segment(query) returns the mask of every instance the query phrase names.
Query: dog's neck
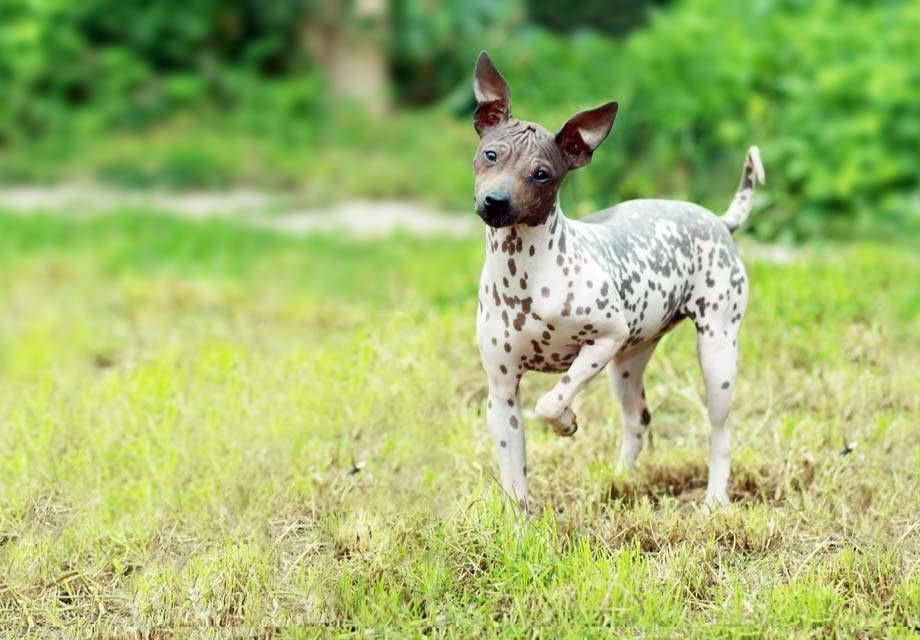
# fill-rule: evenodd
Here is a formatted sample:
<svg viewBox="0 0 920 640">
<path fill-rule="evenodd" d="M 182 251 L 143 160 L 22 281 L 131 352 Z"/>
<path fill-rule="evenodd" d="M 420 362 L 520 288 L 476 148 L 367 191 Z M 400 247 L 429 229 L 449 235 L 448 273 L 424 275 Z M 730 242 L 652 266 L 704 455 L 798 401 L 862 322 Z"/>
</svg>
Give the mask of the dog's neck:
<svg viewBox="0 0 920 640">
<path fill-rule="evenodd" d="M 569 223 L 557 200 L 553 210 L 544 222 L 538 225 L 518 224 L 500 228 L 486 227 L 486 261 L 492 274 L 496 277 L 507 277 L 516 282 L 525 276 L 525 267 L 539 261 L 546 261 L 548 253 L 558 253 L 560 238 L 564 236 Z"/>
</svg>

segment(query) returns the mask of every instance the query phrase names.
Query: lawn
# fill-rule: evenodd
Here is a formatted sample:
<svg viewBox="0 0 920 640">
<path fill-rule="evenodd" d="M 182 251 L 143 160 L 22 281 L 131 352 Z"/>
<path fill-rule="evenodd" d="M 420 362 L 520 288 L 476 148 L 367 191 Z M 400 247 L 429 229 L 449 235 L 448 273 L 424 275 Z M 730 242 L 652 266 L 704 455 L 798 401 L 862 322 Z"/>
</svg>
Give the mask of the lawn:
<svg viewBox="0 0 920 640">
<path fill-rule="evenodd" d="M 441 240 L 402 238 L 366 244 L 332 237 L 286 237 L 222 222 L 186 222 L 151 214 L 128 212 L 90 219 L 0 216 L 0 636 L 40 638 L 64 628 L 71 636 L 124 637 L 129 631 L 157 631 L 148 637 L 188 637 L 199 630 L 235 627 L 220 637 L 369 637 L 509 637 L 917 637 L 920 607 L 920 256 L 902 247 L 858 245 L 809 248 L 785 262 L 748 258 L 753 295 L 742 337 L 742 360 L 733 415 L 735 447 L 730 508 L 711 512 L 702 506 L 707 434 L 692 329 L 683 325 L 659 347 L 647 373 L 653 438 L 634 477 L 612 480 L 619 438 L 618 410 L 602 377 L 592 383 L 576 407 L 582 430 L 570 440 L 529 419 L 530 484 L 541 511 L 527 520 L 499 495 L 484 418 L 485 385 L 473 339 L 474 298 L 482 252 L 480 238 Z M 533 373 L 524 384 L 525 406 L 531 407 L 553 378 Z"/>
</svg>

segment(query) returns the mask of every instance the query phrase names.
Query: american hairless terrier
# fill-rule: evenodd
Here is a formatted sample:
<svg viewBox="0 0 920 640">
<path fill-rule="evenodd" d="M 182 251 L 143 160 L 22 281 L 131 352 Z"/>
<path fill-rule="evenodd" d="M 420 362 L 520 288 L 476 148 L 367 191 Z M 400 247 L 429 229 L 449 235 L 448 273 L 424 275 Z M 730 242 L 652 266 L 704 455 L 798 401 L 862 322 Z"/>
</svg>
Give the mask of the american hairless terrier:
<svg viewBox="0 0 920 640">
<path fill-rule="evenodd" d="M 474 84 L 476 102 L 475 127 L 481 138 L 474 161 L 476 210 L 487 226 L 486 257 L 479 288 L 477 339 L 488 382 L 487 422 L 494 439 L 503 490 L 524 506 L 528 496 L 524 428 L 518 390 L 524 371 L 556 372 L 565 374 L 536 404 L 535 413 L 563 436 L 571 436 L 578 428 L 571 406 L 576 395 L 605 366 L 622 407 L 623 435 L 618 470 L 633 468 L 651 419 L 643 385 L 643 372 L 659 339 L 679 322 L 689 317 L 698 331 L 697 351 L 704 379 L 711 433 L 707 502 L 726 504 L 730 461 L 730 435 L 726 426 L 736 373 L 737 339 L 748 296 L 747 274 L 730 235 L 749 215 L 755 181 L 765 182 L 758 149 L 752 146 L 746 156 L 740 185 L 726 214 L 720 217 L 694 203 L 652 199 L 627 201 L 578 221 L 564 217 L 557 195 L 567 172 L 589 164 L 592 154 L 610 132 L 618 107 L 616 101 L 574 115 L 555 135 L 537 124 L 512 117 L 508 85 L 484 51 L 477 61 Z"/>
</svg>

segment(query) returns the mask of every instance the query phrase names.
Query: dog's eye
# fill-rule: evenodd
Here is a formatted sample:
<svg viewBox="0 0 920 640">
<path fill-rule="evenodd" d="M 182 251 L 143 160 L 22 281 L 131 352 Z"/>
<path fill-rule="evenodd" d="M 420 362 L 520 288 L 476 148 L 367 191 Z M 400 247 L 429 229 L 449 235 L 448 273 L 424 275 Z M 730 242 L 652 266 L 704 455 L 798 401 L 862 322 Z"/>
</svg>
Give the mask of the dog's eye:
<svg viewBox="0 0 920 640">
<path fill-rule="evenodd" d="M 488 163 L 494 163 L 497 159 L 497 155 L 495 151 L 489 150 L 483 151 L 483 156 Z"/>
<path fill-rule="evenodd" d="M 551 176 L 546 170 L 542 169 L 538 169 L 533 175 L 533 177 L 537 182 L 544 183 L 548 182 L 551 178 Z"/>
</svg>

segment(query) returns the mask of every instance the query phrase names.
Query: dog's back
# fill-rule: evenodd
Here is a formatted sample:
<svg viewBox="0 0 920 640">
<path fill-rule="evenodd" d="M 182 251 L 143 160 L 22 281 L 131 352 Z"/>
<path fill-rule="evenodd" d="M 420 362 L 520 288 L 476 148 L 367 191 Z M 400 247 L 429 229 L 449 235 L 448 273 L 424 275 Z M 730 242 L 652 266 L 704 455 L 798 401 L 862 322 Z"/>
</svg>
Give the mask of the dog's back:
<svg viewBox="0 0 920 640">
<path fill-rule="evenodd" d="M 712 212 L 694 203 L 672 200 L 643 199 L 624 202 L 582 219 L 580 229 L 606 243 L 606 261 L 616 282 L 622 283 L 618 288 L 630 326 L 630 336 L 623 350 L 629 350 L 648 341 L 657 339 L 680 319 L 690 316 L 701 330 L 711 331 L 709 320 L 713 315 L 726 316 L 718 325 L 731 324 L 731 320 L 746 303 L 747 292 L 745 271 L 727 225 Z"/>
</svg>

